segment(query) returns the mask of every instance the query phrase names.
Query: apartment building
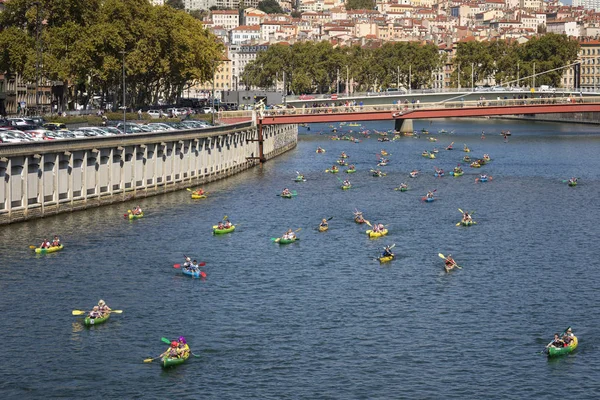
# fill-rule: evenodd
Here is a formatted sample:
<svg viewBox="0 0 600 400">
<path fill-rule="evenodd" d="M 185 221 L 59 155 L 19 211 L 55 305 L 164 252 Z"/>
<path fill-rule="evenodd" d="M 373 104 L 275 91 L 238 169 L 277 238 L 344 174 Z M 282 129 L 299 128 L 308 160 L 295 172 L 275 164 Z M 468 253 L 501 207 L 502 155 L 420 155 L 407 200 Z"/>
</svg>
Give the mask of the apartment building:
<svg viewBox="0 0 600 400">
<path fill-rule="evenodd" d="M 240 21 L 239 14 L 238 10 L 215 10 L 211 12 L 211 18 L 214 26 L 220 26 L 230 31 L 240 26 Z"/>
</svg>

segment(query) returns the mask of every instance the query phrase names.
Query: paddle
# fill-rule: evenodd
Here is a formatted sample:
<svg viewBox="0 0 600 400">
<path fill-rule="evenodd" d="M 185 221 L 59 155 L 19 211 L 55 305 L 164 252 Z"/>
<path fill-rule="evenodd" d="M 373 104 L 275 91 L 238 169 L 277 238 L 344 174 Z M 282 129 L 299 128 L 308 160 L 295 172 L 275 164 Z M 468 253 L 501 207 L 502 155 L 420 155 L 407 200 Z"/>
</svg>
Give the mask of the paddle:
<svg viewBox="0 0 600 400">
<path fill-rule="evenodd" d="M 161 358 L 162 356 L 162 354 L 157 357 L 153 358 L 148 358 L 143 360 L 144 363 L 150 363 L 157 359 Z"/>
<path fill-rule="evenodd" d="M 174 264 L 173 267 L 177 269 L 179 269 L 181 266 L 181 264 Z M 202 267 L 206 265 L 206 263 L 204 262 L 202 262 L 197 265 L 200 267 Z"/>
<path fill-rule="evenodd" d="M 443 259 L 447 261 L 449 261 L 442 253 L 438 253 L 438 256 Z M 453 265 L 458 268 L 461 269 L 463 268 L 461 267 L 457 264 L 457 263 L 453 261 Z"/>
<path fill-rule="evenodd" d="M 78 316 L 79 315 L 83 315 L 89 313 L 89 311 L 79 310 L 73 310 L 72 313 L 72 315 Z M 120 314 L 123 313 L 123 310 L 111 310 L 110 313 Z"/>
<path fill-rule="evenodd" d="M 30 245 L 29 248 L 32 249 L 34 249 L 38 247 L 34 245 Z"/>
</svg>

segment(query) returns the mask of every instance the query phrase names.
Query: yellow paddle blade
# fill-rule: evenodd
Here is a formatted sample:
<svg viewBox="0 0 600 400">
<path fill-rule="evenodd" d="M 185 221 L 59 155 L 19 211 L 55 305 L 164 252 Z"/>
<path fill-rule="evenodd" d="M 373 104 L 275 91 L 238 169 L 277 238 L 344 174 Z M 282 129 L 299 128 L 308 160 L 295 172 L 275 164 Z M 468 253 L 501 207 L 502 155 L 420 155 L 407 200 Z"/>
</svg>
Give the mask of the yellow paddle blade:
<svg viewBox="0 0 600 400">
<path fill-rule="evenodd" d="M 464 214 L 464 211 L 462 209 L 458 208 L 459 212 L 460 212 Z"/>
<path fill-rule="evenodd" d="M 226 214 L 223 218 L 223 220 L 227 220 L 228 218 L 228 217 Z"/>
<path fill-rule="evenodd" d="M 128 213 L 131 213 L 131 210 L 127 210 Z"/>
<path fill-rule="evenodd" d="M 86 311 L 80 310 L 73 310 L 72 313 L 72 315 L 82 315 L 86 314 Z"/>
<path fill-rule="evenodd" d="M 295 232 L 299 232 L 302 228 L 298 228 Z"/>
<path fill-rule="evenodd" d="M 190 188 L 186 188 L 186 190 L 191 192 L 192 190 Z"/>
<path fill-rule="evenodd" d="M 441 258 L 446 259 L 446 258 L 442 253 L 438 253 L 438 256 Z"/>
<path fill-rule="evenodd" d="M 459 223 L 456 223 L 456 226 L 460 226 L 461 222 L 457 222 Z"/>
<path fill-rule="evenodd" d="M 110 312 L 112 313 L 121 314 L 123 313 L 123 310 L 111 310 Z"/>
<path fill-rule="evenodd" d="M 34 249 L 37 247 L 34 245 L 30 245 L 29 247 L 30 249 Z"/>
<path fill-rule="evenodd" d="M 153 359 L 151 358 L 146 358 L 148 359 L 144 359 L 143 362 L 145 363 L 149 363 L 153 361 Z"/>
<path fill-rule="evenodd" d="M 371 223 L 367 220 L 365 220 L 365 222 L 368 226 L 372 227 Z"/>
</svg>

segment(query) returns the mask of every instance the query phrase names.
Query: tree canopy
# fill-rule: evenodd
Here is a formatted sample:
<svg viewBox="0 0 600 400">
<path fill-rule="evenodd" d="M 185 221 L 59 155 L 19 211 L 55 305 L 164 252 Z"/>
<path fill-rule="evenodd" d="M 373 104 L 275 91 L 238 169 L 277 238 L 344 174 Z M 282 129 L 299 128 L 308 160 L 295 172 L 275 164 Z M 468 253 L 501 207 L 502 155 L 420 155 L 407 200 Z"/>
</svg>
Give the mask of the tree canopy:
<svg viewBox="0 0 600 400">
<path fill-rule="evenodd" d="M 375 8 L 375 0 L 346 0 L 345 4 L 346 10 L 371 10 Z"/>
<path fill-rule="evenodd" d="M 533 78 L 523 79 L 534 74 L 534 63 L 536 74 L 565 66 L 574 62 L 577 58 L 579 46 L 578 42 L 563 35 L 550 33 L 539 37 L 534 37 L 527 42 L 521 45 L 514 41 L 501 40 L 488 42 L 462 42 L 458 44 L 457 53 L 454 61 L 454 65 L 461 65 L 460 72 L 460 79 L 461 87 L 469 87 L 471 83 L 471 73 L 473 72 L 475 82 L 487 78 L 494 78 L 497 83 L 508 83 L 514 86 L 533 86 Z M 557 87 L 561 86 L 561 79 L 564 71 L 559 69 L 555 71 L 536 76 L 535 85 L 552 85 Z M 458 68 L 455 68 L 452 78 L 455 87 L 459 84 Z"/>
<path fill-rule="evenodd" d="M 258 4 L 257 8 L 262 11 L 268 14 L 280 14 L 284 13 L 284 12 L 277 0 L 263 0 L 258 3 Z"/>
<path fill-rule="evenodd" d="M 436 46 L 404 42 L 385 43 L 381 48 L 371 49 L 358 46 L 348 47 L 333 47 L 331 43 L 325 42 L 301 42 L 291 45 L 273 45 L 266 51 L 258 54 L 257 59 L 247 65 L 241 80 L 248 86 L 269 87 L 273 86 L 276 80 L 282 81 L 284 71 L 286 75 L 286 90 L 295 93 L 333 92 L 337 90 L 338 72 L 341 90 L 345 90 L 346 78 L 355 82 L 355 90 L 364 91 L 371 91 L 396 85 L 399 79 L 401 86 L 408 87 L 409 83 L 414 89 L 431 83 L 433 74 L 442 64 Z"/>
<path fill-rule="evenodd" d="M 19 74 L 31 82 L 35 79 L 37 21 L 45 21 L 39 25 L 40 39 L 37 45 L 42 49 L 41 72 L 42 78 L 54 81 L 68 81 L 75 84 L 81 93 L 99 93 L 103 96 L 118 92 L 121 88 L 123 57 L 126 71 L 126 84 L 129 106 L 156 103 L 163 95 L 167 101 L 174 101 L 188 84 L 199 81 L 203 82 L 212 80 L 213 71 L 222 60 L 223 46 L 197 19 L 170 6 L 153 6 L 146 0 L 38 0 L 39 9 L 28 0 L 11 0 L 0 15 L 0 69 L 10 74 Z"/>
</svg>

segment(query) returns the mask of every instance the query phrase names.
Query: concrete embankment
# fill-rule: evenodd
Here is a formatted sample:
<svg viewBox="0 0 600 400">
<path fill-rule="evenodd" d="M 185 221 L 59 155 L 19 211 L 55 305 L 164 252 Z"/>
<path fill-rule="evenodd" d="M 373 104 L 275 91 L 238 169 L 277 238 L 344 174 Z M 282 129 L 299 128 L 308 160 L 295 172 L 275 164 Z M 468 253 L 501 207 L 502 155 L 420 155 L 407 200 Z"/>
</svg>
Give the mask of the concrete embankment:
<svg viewBox="0 0 600 400">
<path fill-rule="evenodd" d="M 221 179 L 232 175 L 257 165 L 261 157 L 268 160 L 297 146 L 297 125 L 264 126 L 260 137 L 256 126 L 250 122 L 241 123 L 204 129 L 157 133 L 150 133 L 94 138 L 87 138 L 1 145 L 0 150 L 0 224 L 4 224 L 110 204 L 172 191 Z"/>
</svg>

